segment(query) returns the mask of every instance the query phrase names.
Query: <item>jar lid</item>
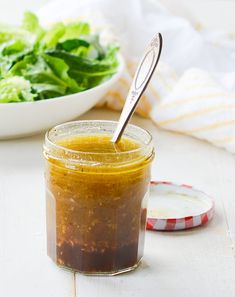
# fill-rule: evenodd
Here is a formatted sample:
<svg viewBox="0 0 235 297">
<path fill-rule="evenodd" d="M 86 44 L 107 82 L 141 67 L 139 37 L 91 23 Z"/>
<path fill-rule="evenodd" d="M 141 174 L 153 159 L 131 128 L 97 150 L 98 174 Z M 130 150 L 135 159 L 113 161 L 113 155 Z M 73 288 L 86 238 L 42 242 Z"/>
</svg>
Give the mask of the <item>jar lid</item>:
<svg viewBox="0 0 235 297">
<path fill-rule="evenodd" d="M 180 185 L 169 182 L 160 182 L 152 181 L 150 188 L 150 196 L 147 214 L 147 229 L 152 230 L 170 231 L 181 230 L 195 227 L 207 223 L 212 218 L 214 211 L 214 203 L 211 197 L 210 197 L 205 193 L 185 184 Z"/>
</svg>

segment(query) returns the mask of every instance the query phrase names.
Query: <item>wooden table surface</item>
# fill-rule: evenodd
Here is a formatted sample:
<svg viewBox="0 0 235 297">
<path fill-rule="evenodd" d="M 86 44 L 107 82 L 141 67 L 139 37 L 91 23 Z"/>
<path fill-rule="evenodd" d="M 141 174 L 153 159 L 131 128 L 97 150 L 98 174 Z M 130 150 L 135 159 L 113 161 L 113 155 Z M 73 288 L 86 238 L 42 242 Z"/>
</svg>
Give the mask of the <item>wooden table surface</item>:
<svg viewBox="0 0 235 297">
<path fill-rule="evenodd" d="M 59 268 L 46 256 L 45 208 L 42 147 L 44 134 L 28 138 L 0 142 L 0 297 L 7 297 L 118 297 L 174 297 L 235 297 L 235 253 L 234 249 L 235 239 L 235 156 L 211 145 L 188 137 L 160 130 L 148 120 L 135 116 L 132 122 L 150 131 L 153 136 L 157 154 L 153 164 L 152 173 L 152 179 L 191 184 L 207 192 L 215 198 L 215 217 L 208 225 L 188 231 L 174 232 L 147 232 L 144 259 L 140 268 L 133 272 L 115 277 L 90 277 L 72 273 Z M 83 116 L 82 119 L 118 119 L 118 113 L 105 110 L 92 110 Z"/>
</svg>

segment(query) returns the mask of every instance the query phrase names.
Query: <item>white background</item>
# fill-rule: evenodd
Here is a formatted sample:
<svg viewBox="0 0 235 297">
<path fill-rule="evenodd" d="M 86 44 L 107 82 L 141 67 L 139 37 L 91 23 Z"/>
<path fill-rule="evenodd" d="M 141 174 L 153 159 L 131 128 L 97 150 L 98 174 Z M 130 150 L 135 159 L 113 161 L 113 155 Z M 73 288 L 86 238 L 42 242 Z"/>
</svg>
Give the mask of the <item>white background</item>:
<svg viewBox="0 0 235 297">
<path fill-rule="evenodd" d="M 221 29 L 230 31 L 234 31 L 235 23 L 235 0 L 161 0 L 162 3 L 166 5 L 169 10 L 178 15 L 186 17 L 190 19 L 193 23 L 202 25 L 212 29 Z M 7 21 L 19 22 L 22 16 L 22 13 L 26 10 L 32 10 L 37 11 L 40 7 L 49 2 L 48 0 L 0 0 L 0 22 L 9 22 Z"/>
</svg>

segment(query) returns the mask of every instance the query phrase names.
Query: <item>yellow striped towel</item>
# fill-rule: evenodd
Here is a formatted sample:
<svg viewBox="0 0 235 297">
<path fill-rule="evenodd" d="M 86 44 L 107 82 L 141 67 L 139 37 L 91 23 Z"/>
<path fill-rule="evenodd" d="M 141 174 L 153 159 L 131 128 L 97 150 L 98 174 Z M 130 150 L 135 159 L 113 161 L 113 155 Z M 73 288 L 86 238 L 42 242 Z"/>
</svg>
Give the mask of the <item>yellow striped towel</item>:
<svg viewBox="0 0 235 297">
<path fill-rule="evenodd" d="M 234 153 L 235 151 L 235 94 L 224 88 L 220 82 L 213 78 L 208 72 L 198 69 L 188 69 L 179 79 L 171 68 L 160 62 L 157 71 L 153 78 L 151 83 L 142 98 L 137 109 L 137 113 L 145 117 L 150 118 L 159 126 L 165 129 L 175 131 L 189 135 L 208 141 L 217 146 L 222 147 Z M 105 99 L 100 105 L 104 104 L 108 107 L 119 111 L 123 106 L 131 81 L 136 66 L 136 62 L 129 62 L 125 72 L 117 84 L 115 88 L 108 93 Z"/>
</svg>

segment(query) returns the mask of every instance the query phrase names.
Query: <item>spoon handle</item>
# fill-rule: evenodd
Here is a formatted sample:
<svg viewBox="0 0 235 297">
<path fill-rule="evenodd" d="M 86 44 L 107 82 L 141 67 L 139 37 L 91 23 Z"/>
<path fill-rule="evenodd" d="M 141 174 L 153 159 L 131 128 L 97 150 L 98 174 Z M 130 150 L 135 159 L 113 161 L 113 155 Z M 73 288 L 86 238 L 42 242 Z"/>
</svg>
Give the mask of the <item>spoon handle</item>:
<svg viewBox="0 0 235 297">
<path fill-rule="evenodd" d="M 152 76 L 159 60 L 161 52 L 162 46 L 162 37 L 160 33 L 157 33 L 152 40 L 146 50 L 139 64 L 132 83 L 123 109 L 116 129 L 113 137 L 111 141 L 115 143 L 119 140 L 127 124 L 135 110 L 136 107 Z"/>
</svg>

